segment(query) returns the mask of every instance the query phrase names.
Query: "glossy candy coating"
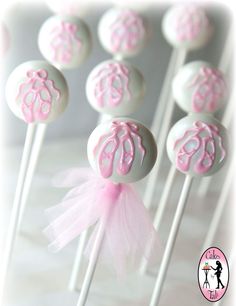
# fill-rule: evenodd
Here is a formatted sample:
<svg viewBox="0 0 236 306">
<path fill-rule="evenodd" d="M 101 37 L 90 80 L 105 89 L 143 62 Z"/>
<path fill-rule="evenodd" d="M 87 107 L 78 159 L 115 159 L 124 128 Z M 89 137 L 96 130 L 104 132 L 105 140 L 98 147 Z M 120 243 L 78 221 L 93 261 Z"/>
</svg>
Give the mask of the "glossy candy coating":
<svg viewBox="0 0 236 306">
<path fill-rule="evenodd" d="M 147 26 L 144 20 L 138 13 L 133 10 L 125 8 L 112 8 L 107 11 L 102 17 L 99 23 L 98 30 L 98 35 L 101 43 L 105 50 L 110 53 L 122 57 L 127 57 L 132 56 L 140 52 L 145 45 L 147 41 L 148 33 Z"/>
<path fill-rule="evenodd" d="M 226 80 L 223 73 L 214 67 L 210 64 L 206 62 L 200 61 L 195 61 L 185 65 L 180 69 L 176 75 L 173 80 L 172 86 L 173 92 L 173 96 L 178 105 L 185 111 L 189 113 L 191 112 L 198 113 L 214 113 L 223 106 L 227 99 L 227 87 Z"/>
<path fill-rule="evenodd" d="M 62 15 L 55 15 L 46 20 L 42 26 L 39 32 L 38 41 L 38 45 L 41 52 L 44 57 L 51 63 L 60 69 L 71 69 L 76 68 L 85 61 L 90 53 L 91 49 L 91 36 L 87 25 L 79 18 L 74 16 Z"/>
<path fill-rule="evenodd" d="M 198 49 L 204 46 L 209 40 L 213 32 L 213 28 L 204 10 L 200 7 L 190 3 L 186 4 L 178 4 L 171 7 L 165 14 L 162 21 L 162 31 L 165 38 L 174 48 L 180 48 L 190 50 Z"/>
<path fill-rule="evenodd" d="M 227 134 L 226 130 L 217 119 L 209 115 L 192 114 L 179 120 L 172 128 L 168 134 L 167 143 L 167 151 L 169 158 L 178 170 L 184 173 L 194 177 L 210 176 L 219 170 L 224 164 L 228 154 L 227 150 L 228 146 Z"/>
<path fill-rule="evenodd" d="M 99 112 L 115 116 L 126 116 L 135 111 L 143 101 L 145 90 L 145 85 L 143 77 L 141 73 L 129 63 L 122 61 L 109 60 L 101 63 L 92 70 L 88 77 L 86 85 L 86 92 L 88 100 L 92 107 Z"/>
<path fill-rule="evenodd" d="M 28 123 L 48 123 L 54 120 L 61 115 L 67 107 L 68 101 L 68 87 L 64 77 L 60 71 L 50 64 L 44 61 L 29 61 L 17 66 L 10 75 L 7 81 L 6 88 L 6 97 L 9 107 L 16 116 Z"/>
<path fill-rule="evenodd" d="M 137 121 L 129 118 L 115 118 L 98 125 L 90 136 L 88 141 L 87 152 L 89 161 L 94 171 L 103 177 L 117 183 L 128 183 L 140 180 L 146 176 L 151 170 L 155 163 L 157 155 L 157 149 L 155 141 L 152 134 L 147 128 Z"/>
</svg>

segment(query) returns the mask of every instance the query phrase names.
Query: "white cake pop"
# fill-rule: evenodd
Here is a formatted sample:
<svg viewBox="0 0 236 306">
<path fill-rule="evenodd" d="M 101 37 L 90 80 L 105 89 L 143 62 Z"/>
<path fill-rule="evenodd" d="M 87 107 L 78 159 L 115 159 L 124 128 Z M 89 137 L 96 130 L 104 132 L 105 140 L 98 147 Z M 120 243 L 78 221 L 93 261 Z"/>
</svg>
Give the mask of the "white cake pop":
<svg viewBox="0 0 236 306">
<path fill-rule="evenodd" d="M 46 20 L 42 26 L 40 30 L 38 38 L 38 42 L 39 48 L 43 56 L 50 62 L 57 67 L 61 69 L 70 69 L 75 68 L 85 61 L 89 54 L 91 50 L 91 36 L 89 30 L 87 26 L 82 20 L 77 17 L 73 16 L 55 15 Z"/>
<path fill-rule="evenodd" d="M 147 128 L 137 121 L 129 118 L 117 118 L 105 122 L 96 127 L 90 136 L 88 142 L 87 152 L 89 161 L 93 169 L 104 178 L 107 178 L 114 182 L 124 183 L 135 182 L 145 177 L 151 170 L 155 163 L 157 155 L 157 150 L 155 141 L 152 134 Z"/>
<path fill-rule="evenodd" d="M 207 16 L 203 9 L 191 3 L 192 4 L 178 4 L 172 7 L 168 10 L 164 16 L 162 23 L 162 28 L 163 34 L 168 42 L 175 48 L 181 48 L 189 50 L 199 49 L 207 43 L 211 36 L 213 29 Z"/>
<path fill-rule="evenodd" d="M 223 106 L 226 101 L 227 95 L 227 90 L 226 81 L 224 76 L 222 72 L 215 68 L 210 64 L 206 62 L 200 61 L 196 61 L 187 64 L 180 69 L 173 80 L 172 86 L 173 92 L 173 96 L 177 103 L 183 110 L 187 112 L 202 113 L 213 113 Z"/>
<path fill-rule="evenodd" d="M 210 176 L 219 170 L 223 165 L 227 156 L 227 134 L 226 130 L 217 119 L 212 116 L 199 114 L 193 114 L 179 120 L 172 128 L 169 133 L 167 140 L 167 151 L 169 158 L 179 171 L 194 177 Z"/>
<path fill-rule="evenodd" d="M 146 24 L 143 18 L 136 12 L 130 9 L 124 8 L 112 8 L 105 13 L 102 17 L 99 23 L 98 28 L 98 35 L 101 43 L 105 50 L 113 55 L 117 55 L 123 57 L 131 56 L 137 54 L 145 46 L 147 39 L 148 34 Z"/>
<path fill-rule="evenodd" d="M 134 112 L 143 101 L 145 90 L 145 85 L 143 77 L 141 73 L 129 63 L 123 61 L 109 60 L 101 63 L 92 70 L 88 77 L 86 85 L 86 93 L 89 102 L 94 109 L 102 113 L 109 114 L 113 116 L 123 116 Z"/>
<path fill-rule="evenodd" d="M 6 97 L 9 107 L 16 116 L 28 123 L 47 123 L 53 121 L 62 113 L 63 113 L 68 103 L 68 87 L 65 79 L 61 72 L 53 66 L 44 61 L 28 61 L 16 67 L 9 77 L 6 86 Z"/>
</svg>

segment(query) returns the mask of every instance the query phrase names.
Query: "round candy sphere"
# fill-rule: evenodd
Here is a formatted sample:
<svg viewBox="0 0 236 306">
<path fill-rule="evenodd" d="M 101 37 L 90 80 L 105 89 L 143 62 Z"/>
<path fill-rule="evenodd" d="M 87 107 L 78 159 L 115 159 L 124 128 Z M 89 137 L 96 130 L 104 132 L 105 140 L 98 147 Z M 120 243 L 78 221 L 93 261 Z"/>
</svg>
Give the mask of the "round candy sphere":
<svg viewBox="0 0 236 306">
<path fill-rule="evenodd" d="M 28 61 L 16 67 L 9 77 L 6 86 L 6 97 L 9 107 L 16 116 L 28 123 L 48 123 L 54 120 L 62 113 L 63 113 L 68 103 L 68 87 L 65 79 L 61 72 L 53 66 L 44 61 Z"/>
<path fill-rule="evenodd" d="M 142 103 L 145 91 L 145 84 L 141 73 L 130 64 L 126 62 L 113 60 L 109 60 L 104 62 L 103 62 L 94 68 L 87 79 L 86 90 L 87 97 L 89 102 L 94 109 L 102 113 L 109 114 L 113 116 L 125 116 L 135 111 L 138 106 Z"/>
<path fill-rule="evenodd" d="M 131 56 L 137 54 L 143 48 L 146 43 L 147 39 L 147 27 L 143 18 L 134 11 L 130 9 L 124 8 L 112 8 L 105 13 L 102 17 L 99 23 L 98 30 L 98 35 L 101 43 L 105 50 L 110 53 L 123 57 Z"/>
<path fill-rule="evenodd" d="M 169 158 L 178 170 L 184 173 L 194 177 L 210 176 L 219 170 L 223 165 L 227 156 L 227 134 L 225 129 L 218 120 L 213 117 L 208 115 L 193 114 L 179 120 L 172 128 L 169 133 L 167 140 L 167 151 Z"/>
<path fill-rule="evenodd" d="M 164 16 L 162 23 L 162 28 L 163 34 L 168 42 L 175 48 L 183 48 L 189 50 L 199 49 L 207 43 L 211 36 L 213 29 L 203 9 L 193 4 L 177 4 L 169 9 Z"/>
<path fill-rule="evenodd" d="M 42 26 L 39 33 L 38 40 L 38 45 L 41 52 L 44 57 L 51 63 L 57 67 L 61 69 L 70 69 L 78 67 L 82 63 L 83 63 L 88 56 L 91 50 L 91 36 L 89 30 L 87 26 L 82 20 L 77 17 L 73 16 L 55 15 L 46 20 Z"/>
<path fill-rule="evenodd" d="M 127 118 L 115 118 L 115 119 L 107 121 L 97 126 L 90 136 L 88 142 L 87 150 L 89 162 L 95 171 L 104 178 L 109 179 L 114 182 L 123 183 L 135 182 L 145 177 L 151 170 L 155 163 L 157 155 L 157 147 L 153 136 L 149 130 L 139 122 L 135 120 Z"/>
<path fill-rule="evenodd" d="M 172 86 L 173 92 L 173 96 L 177 103 L 183 110 L 187 112 L 202 113 L 213 113 L 217 111 L 226 102 L 227 94 L 227 90 L 226 81 L 224 76 L 222 72 L 215 68 L 210 64 L 206 62 L 200 61 L 196 61 L 187 64 L 180 69 L 173 80 Z"/>
</svg>

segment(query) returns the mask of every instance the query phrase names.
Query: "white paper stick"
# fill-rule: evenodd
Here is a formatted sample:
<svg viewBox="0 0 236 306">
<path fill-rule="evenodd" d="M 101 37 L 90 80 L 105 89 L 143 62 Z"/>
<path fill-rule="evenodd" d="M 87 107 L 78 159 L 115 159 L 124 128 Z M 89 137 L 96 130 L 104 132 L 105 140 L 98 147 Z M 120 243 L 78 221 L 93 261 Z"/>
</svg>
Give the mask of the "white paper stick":
<svg viewBox="0 0 236 306">
<path fill-rule="evenodd" d="M 6 280 L 9 267 L 13 251 L 15 241 L 17 233 L 17 228 L 19 220 L 20 213 L 21 207 L 21 202 L 23 189 L 26 176 L 27 169 L 31 151 L 33 141 L 35 132 L 35 124 L 28 124 L 27 130 L 24 147 L 20 167 L 17 184 L 12 210 L 9 223 L 8 231 L 7 233 L 5 247 L 3 251 L 3 256 L 1 256 L 1 261 L 0 286 L 0 304 L 1 304 L 3 297 Z"/>
<path fill-rule="evenodd" d="M 150 173 L 148 177 L 147 185 L 145 190 L 144 199 L 144 204 L 147 209 L 150 209 L 152 205 L 152 202 L 154 195 L 156 187 L 157 180 L 162 163 L 162 161 L 164 154 L 165 150 L 166 140 L 168 134 L 175 105 L 171 90 L 169 90 L 169 94 L 168 98 L 166 102 L 166 108 L 161 129 L 160 132 L 158 140 L 157 138 L 158 155 L 157 162 Z M 173 76 L 179 69 L 183 64 L 185 61 L 187 54 L 188 53 L 184 50 L 179 50 L 176 60 L 175 68 L 173 72 Z"/>
<path fill-rule="evenodd" d="M 228 69 L 230 65 L 231 59 L 232 61 L 233 48 L 233 44 L 234 30 L 232 25 L 228 33 L 228 34 L 224 47 L 219 63 L 218 67 L 220 71 L 226 72 Z"/>
<path fill-rule="evenodd" d="M 96 267 L 98 260 L 102 244 L 104 236 L 105 230 L 107 224 L 107 220 L 109 216 L 109 208 L 108 210 L 105 217 L 104 215 L 104 219 L 100 222 L 98 230 L 96 239 L 94 243 L 93 249 L 92 249 L 90 257 L 89 262 L 85 276 L 80 293 L 79 299 L 77 305 L 78 306 L 84 306 L 87 300 L 88 295 L 89 291 L 93 278 Z"/>
<path fill-rule="evenodd" d="M 156 108 L 154 116 L 152 123 L 151 130 L 155 139 L 157 139 L 161 128 L 162 119 L 165 112 L 166 102 L 169 95 L 170 88 L 173 76 L 176 62 L 176 59 L 178 55 L 178 51 L 175 47 L 172 52 L 163 84 L 161 91 Z"/>
<path fill-rule="evenodd" d="M 19 230 L 21 225 L 22 219 L 24 215 L 25 210 L 32 182 L 35 171 L 42 146 L 47 126 L 47 124 L 39 123 L 41 124 L 38 124 L 33 144 L 30 157 L 27 171 L 23 190 L 22 194 L 21 207 L 20 215 L 19 219 L 18 230 Z"/>
<path fill-rule="evenodd" d="M 170 232 L 165 249 L 157 278 L 149 306 L 157 306 L 160 299 L 161 294 L 163 286 L 166 276 L 175 244 L 180 225 L 184 212 L 187 202 L 189 194 L 193 180 L 193 178 L 187 175 L 185 179 L 181 194 L 179 200 L 176 211 L 170 231 Z"/>
<path fill-rule="evenodd" d="M 166 182 L 158 206 L 154 219 L 153 225 L 157 232 L 158 232 L 164 213 L 168 201 L 168 197 L 171 192 L 171 190 L 177 171 L 174 165 L 172 165 L 168 174 Z M 144 259 L 143 259 L 141 263 L 140 270 L 140 274 L 142 275 L 146 273 L 148 266 L 148 261 Z M 145 254 L 149 254 L 147 256 L 147 258 L 150 253 L 152 249 L 152 245 L 148 245 Z"/>
<path fill-rule="evenodd" d="M 233 163 L 232 163 L 227 170 L 227 174 L 225 179 L 223 185 L 218 202 L 217 203 L 208 231 L 203 245 L 202 252 L 203 253 L 207 248 L 211 247 L 214 241 L 214 238 L 219 227 L 220 222 L 225 206 L 227 200 L 230 192 L 230 187 L 231 187 L 233 183 L 234 173 L 235 169 Z"/>
<path fill-rule="evenodd" d="M 69 289 L 70 291 L 74 291 L 77 289 L 77 285 L 78 277 L 80 273 L 82 264 L 83 256 L 84 251 L 87 240 L 88 234 L 88 230 L 85 230 L 81 235 L 79 239 L 79 241 L 75 258 L 71 274 L 69 284 Z"/>
</svg>

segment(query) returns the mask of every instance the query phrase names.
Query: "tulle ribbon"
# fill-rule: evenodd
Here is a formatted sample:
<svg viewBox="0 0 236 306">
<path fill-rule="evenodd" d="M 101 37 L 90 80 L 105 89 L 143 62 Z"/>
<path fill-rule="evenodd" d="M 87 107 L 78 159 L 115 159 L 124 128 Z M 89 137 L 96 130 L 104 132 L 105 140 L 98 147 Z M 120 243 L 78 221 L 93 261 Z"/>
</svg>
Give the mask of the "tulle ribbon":
<svg viewBox="0 0 236 306">
<path fill-rule="evenodd" d="M 116 184 L 95 175 L 90 169 L 84 168 L 76 168 L 62 173 L 54 179 L 54 184 L 61 187 L 75 187 L 69 191 L 59 204 L 47 210 L 46 213 L 52 221 L 44 231 L 51 241 L 49 249 L 55 252 L 59 251 L 74 239 L 91 226 L 95 225 L 87 245 L 85 252 L 88 256 L 96 238 L 99 222 L 103 222 L 106 217 L 106 224 L 103 242 L 100 255 L 100 259 L 107 262 L 113 262 L 116 270 L 120 275 L 127 271 L 128 266 L 137 264 L 143 256 L 148 260 L 156 257 L 158 245 L 157 235 L 155 229 L 153 228 L 152 221 L 139 196 L 131 184 Z M 152 245 L 152 252 L 145 253 L 147 244 Z"/>
</svg>

